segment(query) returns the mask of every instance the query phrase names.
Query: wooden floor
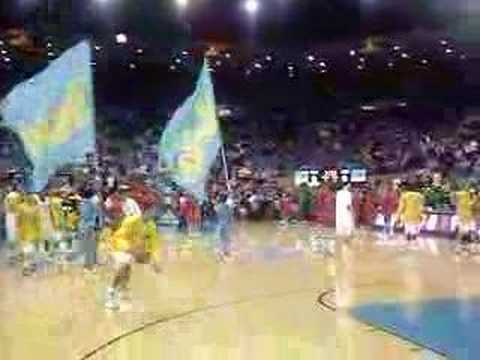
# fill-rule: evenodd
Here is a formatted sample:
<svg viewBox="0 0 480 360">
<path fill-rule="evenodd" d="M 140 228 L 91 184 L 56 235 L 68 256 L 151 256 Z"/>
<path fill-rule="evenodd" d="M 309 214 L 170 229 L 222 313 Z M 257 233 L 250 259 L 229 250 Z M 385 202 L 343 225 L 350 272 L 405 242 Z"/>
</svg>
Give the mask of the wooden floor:
<svg viewBox="0 0 480 360">
<path fill-rule="evenodd" d="M 194 237 L 192 247 L 170 252 L 163 273 L 157 274 L 147 266 L 139 265 L 135 267 L 131 285 L 133 297 L 130 303 L 124 304 L 119 312 L 108 312 L 103 307 L 105 288 L 109 274 L 105 266 L 96 275 L 86 275 L 79 269 L 72 267 L 62 272 L 52 269 L 24 279 L 17 269 L 2 266 L 0 273 L 0 360 L 42 359 L 55 360 L 75 359 L 110 360 L 138 359 L 149 360 L 167 359 L 178 360 L 272 359 L 405 360 L 441 358 L 424 349 L 352 319 L 346 310 L 352 306 L 381 299 L 412 300 L 431 299 L 445 296 L 462 298 L 480 294 L 479 265 L 472 259 L 457 258 L 445 241 L 429 240 L 420 244 L 422 248 L 411 250 L 376 243 L 376 234 L 360 233 L 351 243 L 335 242 L 336 256 L 318 256 L 309 251 L 309 241 L 318 237 L 317 232 L 306 226 L 281 228 L 273 224 L 241 224 L 235 231 L 235 259 L 226 264 L 218 263 L 212 253 L 201 246 L 205 239 Z"/>
</svg>

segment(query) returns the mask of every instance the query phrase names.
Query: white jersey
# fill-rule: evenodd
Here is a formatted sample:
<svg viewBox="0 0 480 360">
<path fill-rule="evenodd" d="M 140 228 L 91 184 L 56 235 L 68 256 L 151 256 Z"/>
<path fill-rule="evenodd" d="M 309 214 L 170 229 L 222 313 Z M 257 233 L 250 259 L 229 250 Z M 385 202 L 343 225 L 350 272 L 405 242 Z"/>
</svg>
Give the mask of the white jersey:
<svg viewBox="0 0 480 360">
<path fill-rule="evenodd" d="M 344 189 L 337 192 L 336 199 L 336 231 L 337 235 L 342 236 L 350 236 L 353 234 L 354 226 L 354 219 L 353 215 L 352 208 L 353 203 L 352 194 L 349 190 Z"/>
<path fill-rule="evenodd" d="M 125 216 L 141 216 L 142 212 L 139 205 L 138 204 L 134 199 L 130 198 L 126 198 L 123 204 L 123 205 L 122 209 Z"/>
</svg>

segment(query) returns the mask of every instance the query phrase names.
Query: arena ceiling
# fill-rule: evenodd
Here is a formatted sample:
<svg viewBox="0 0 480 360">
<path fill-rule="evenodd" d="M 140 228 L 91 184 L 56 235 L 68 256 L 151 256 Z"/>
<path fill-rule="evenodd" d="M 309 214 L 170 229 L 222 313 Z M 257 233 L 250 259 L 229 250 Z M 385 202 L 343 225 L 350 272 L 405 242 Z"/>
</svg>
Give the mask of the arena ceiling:
<svg viewBox="0 0 480 360">
<path fill-rule="evenodd" d="M 101 38 L 120 31 L 128 32 L 144 41 L 160 46 L 177 46 L 179 42 L 209 41 L 272 46 L 310 46 L 315 43 L 350 38 L 363 38 L 373 34 L 385 36 L 394 33 L 404 33 L 416 30 L 433 31 L 442 30 L 470 34 L 480 11 L 468 1 L 434 0 L 259 0 L 260 8 L 253 18 L 241 10 L 244 0 L 183 0 L 189 5 L 179 12 L 177 0 L 92 0 L 74 1 L 52 0 L 2 0 L 0 4 L 0 23 L 3 28 L 14 27 L 25 27 L 38 33 L 67 37 L 83 34 L 88 34 Z"/>
</svg>

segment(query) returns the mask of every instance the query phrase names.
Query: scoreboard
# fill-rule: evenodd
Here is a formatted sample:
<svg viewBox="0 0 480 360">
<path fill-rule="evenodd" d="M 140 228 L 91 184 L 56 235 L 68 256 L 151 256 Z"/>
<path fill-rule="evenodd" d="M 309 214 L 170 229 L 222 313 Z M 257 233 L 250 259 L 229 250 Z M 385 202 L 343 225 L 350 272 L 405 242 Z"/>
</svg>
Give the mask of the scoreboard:
<svg viewBox="0 0 480 360">
<path fill-rule="evenodd" d="M 325 182 L 342 183 L 362 183 L 367 182 L 367 169 L 351 169 L 347 168 L 341 169 L 331 168 L 322 170 L 314 169 L 309 169 L 296 171 L 294 181 L 295 186 L 299 186 L 303 184 L 306 184 L 311 187 L 315 187 Z"/>
</svg>

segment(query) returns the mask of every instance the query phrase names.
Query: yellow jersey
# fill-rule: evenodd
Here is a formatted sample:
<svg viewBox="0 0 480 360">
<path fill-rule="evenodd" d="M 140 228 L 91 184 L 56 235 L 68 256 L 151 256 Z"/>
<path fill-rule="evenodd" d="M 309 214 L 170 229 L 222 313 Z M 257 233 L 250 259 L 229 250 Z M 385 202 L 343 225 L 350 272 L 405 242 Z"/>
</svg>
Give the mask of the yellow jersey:
<svg viewBox="0 0 480 360">
<path fill-rule="evenodd" d="M 425 200 L 423 195 L 421 193 L 413 191 L 407 191 L 402 193 L 397 214 L 398 218 L 405 224 L 414 224 L 419 225 L 422 221 L 424 213 L 424 204 Z"/>
<path fill-rule="evenodd" d="M 130 252 L 138 250 L 140 248 L 145 246 L 145 225 L 141 216 L 135 215 L 133 216 L 126 216 L 122 221 L 118 229 L 114 232 L 110 238 L 110 245 L 113 251 L 118 252 Z"/>
<path fill-rule="evenodd" d="M 474 206 L 475 200 L 473 195 L 468 191 L 460 191 L 455 194 L 457 214 L 461 223 L 471 223 L 474 219 Z"/>
<path fill-rule="evenodd" d="M 30 199 L 27 200 L 18 205 L 17 219 L 18 233 L 18 239 L 20 243 L 24 245 L 29 244 L 34 244 L 39 243 L 42 239 L 43 235 L 43 231 L 41 212 L 40 206 Z"/>
<path fill-rule="evenodd" d="M 53 227 L 57 230 L 63 230 L 65 226 L 65 217 L 63 213 L 62 204 L 62 198 L 57 196 L 52 196 L 49 200 L 50 205 L 50 209 L 52 220 Z"/>
<path fill-rule="evenodd" d="M 19 204 L 22 202 L 22 195 L 18 192 L 13 191 L 6 195 L 6 196 L 4 200 L 5 208 L 6 211 L 11 213 L 15 213 Z"/>
</svg>

